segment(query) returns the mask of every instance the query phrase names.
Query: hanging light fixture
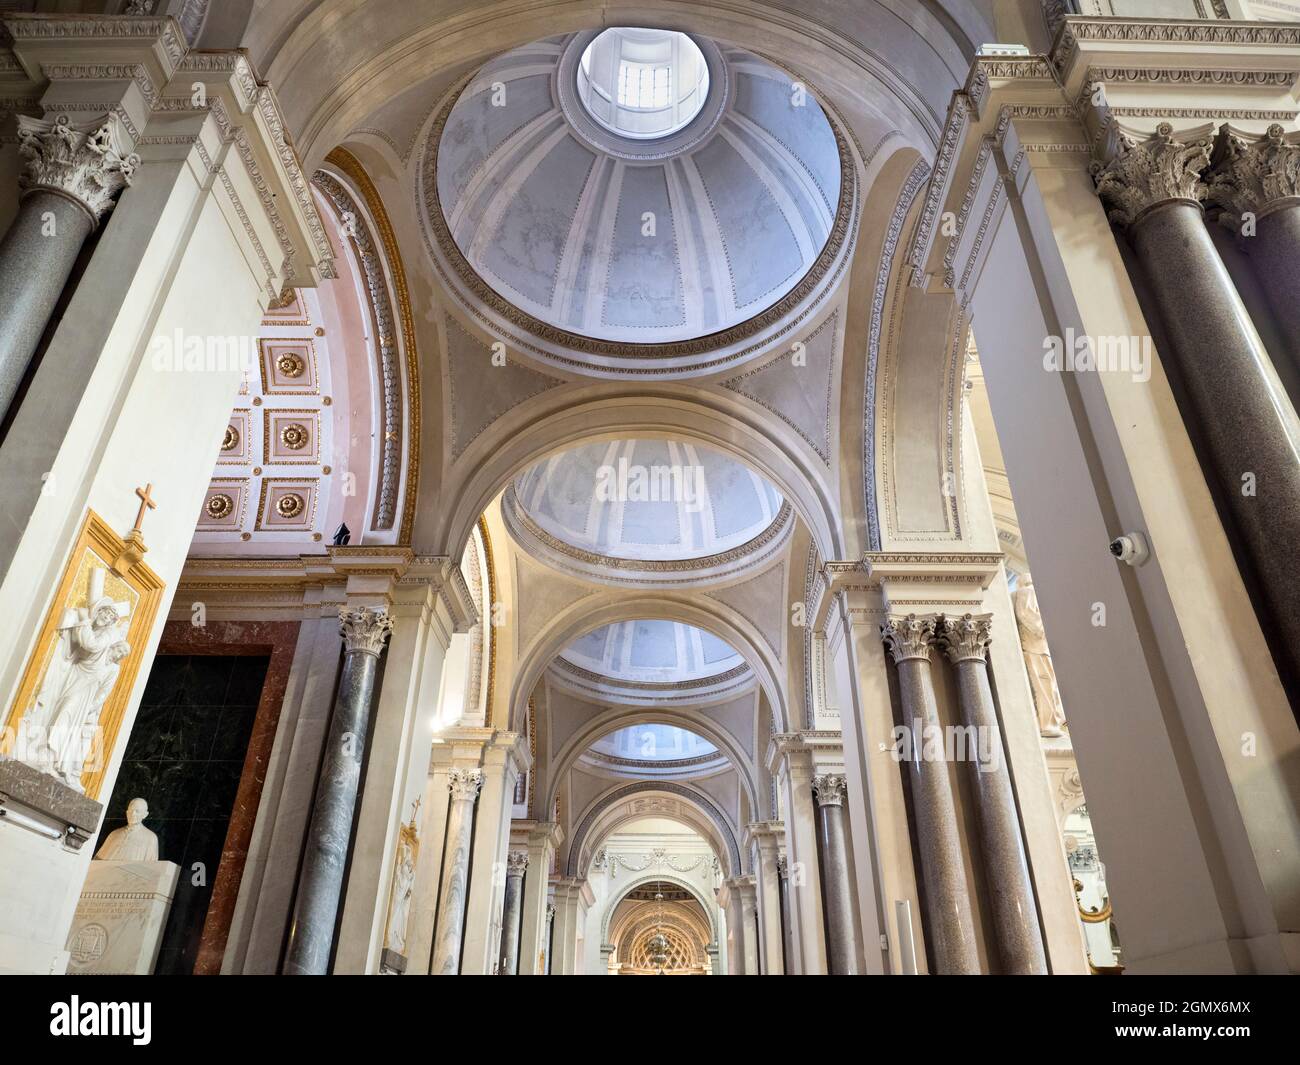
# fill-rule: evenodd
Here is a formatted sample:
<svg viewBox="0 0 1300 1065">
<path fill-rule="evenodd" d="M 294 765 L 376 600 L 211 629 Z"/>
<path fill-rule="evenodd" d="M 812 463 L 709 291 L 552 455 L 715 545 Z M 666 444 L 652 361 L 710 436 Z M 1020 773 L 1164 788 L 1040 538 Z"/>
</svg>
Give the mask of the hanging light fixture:
<svg viewBox="0 0 1300 1065">
<path fill-rule="evenodd" d="M 663 931 L 663 923 L 664 911 L 663 906 L 664 896 L 661 890 L 656 890 L 655 899 L 658 905 L 656 916 L 656 929 L 655 934 L 647 944 L 647 953 L 652 964 L 657 967 L 659 975 L 664 975 L 664 968 L 668 960 L 669 942 Z"/>
</svg>

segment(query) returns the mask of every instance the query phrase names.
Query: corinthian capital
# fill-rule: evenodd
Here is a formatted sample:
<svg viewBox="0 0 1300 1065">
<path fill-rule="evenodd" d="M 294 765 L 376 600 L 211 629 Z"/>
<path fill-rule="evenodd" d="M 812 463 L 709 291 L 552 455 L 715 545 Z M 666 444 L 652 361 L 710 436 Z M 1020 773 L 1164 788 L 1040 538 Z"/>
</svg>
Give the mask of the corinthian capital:
<svg viewBox="0 0 1300 1065">
<path fill-rule="evenodd" d="M 882 639 L 891 652 L 896 664 L 911 659 L 922 659 L 929 661 L 931 648 L 934 642 L 936 631 L 936 619 L 933 615 L 920 616 L 910 614 L 888 618 L 881 626 Z"/>
<path fill-rule="evenodd" d="M 449 787 L 452 800 L 466 800 L 472 803 L 476 800 L 483 781 L 482 771 L 478 769 L 470 769 L 452 768 L 449 773 Z"/>
<path fill-rule="evenodd" d="M 1252 137 L 1224 125 L 1215 146 L 1214 168 L 1209 177 L 1208 195 L 1211 202 L 1222 207 L 1221 222 L 1233 229 L 1239 229 L 1243 215 L 1252 214 L 1257 218 L 1282 205 L 1300 203 L 1300 145 L 1295 134 L 1287 135 L 1281 125 L 1273 123 L 1263 137 Z"/>
<path fill-rule="evenodd" d="M 948 615 L 943 618 L 942 633 L 942 644 L 949 658 L 955 663 L 967 660 L 985 661 L 985 649 L 991 638 L 992 614 L 974 615 L 968 613 L 961 616 Z"/>
<path fill-rule="evenodd" d="M 843 804 L 846 786 L 846 778 L 842 775 L 828 774 L 815 776 L 812 783 L 813 790 L 819 806 L 839 805 Z"/>
<path fill-rule="evenodd" d="M 340 634 L 344 637 L 346 652 L 359 652 L 378 656 L 393 628 L 393 621 L 386 611 L 362 607 L 344 607 L 339 610 Z"/>
<path fill-rule="evenodd" d="M 1176 202 L 1200 206 L 1206 195 L 1206 186 L 1201 176 L 1210 163 L 1210 142 L 1208 137 L 1196 137 L 1186 142 L 1176 139 L 1171 125 L 1165 121 L 1159 125 L 1155 134 L 1145 141 L 1128 143 L 1126 149 L 1107 164 L 1093 163 L 1093 173 L 1098 194 L 1110 207 L 1109 216 L 1112 222 L 1122 226 L 1130 226 L 1155 207 Z"/>
<path fill-rule="evenodd" d="M 66 196 L 85 209 L 96 226 L 113 206 L 118 193 L 129 184 L 140 159 L 135 153 L 123 155 L 117 140 L 115 120 L 109 117 L 85 124 L 73 124 L 66 115 L 60 115 L 52 121 L 18 115 L 19 152 L 27 162 L 19 185 L 25 193 L 42 190 Z"/>
<path fill-rule="evenodd" d="M 507 857 L 507 876 L 523 876 L 528 865 L 529 859 L 527 852 L 521 851 L 509 851 Z"/>
</svg>

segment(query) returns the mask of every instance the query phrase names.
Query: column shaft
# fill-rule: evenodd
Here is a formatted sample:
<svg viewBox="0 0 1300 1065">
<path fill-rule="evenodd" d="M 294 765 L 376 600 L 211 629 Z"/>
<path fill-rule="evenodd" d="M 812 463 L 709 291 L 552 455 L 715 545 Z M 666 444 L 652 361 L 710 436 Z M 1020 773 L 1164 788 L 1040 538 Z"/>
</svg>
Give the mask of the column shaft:
<svg viewBox="0 0 1300 1065">
<path fill-rule="evenodd" d="M 84 242 L 93 230 L 91 215 L 69 198 L 41 189 L 25 197 L 16 216 L 0 244 L 0 418 L 9 409 L 46 326 L 68 280 Z"/>
<path fill-rule="evenodd" d="M 843 805 L 846 782 L 842 775 L 825 775 L 814 778 L 813 788 L 818 802 L 818 829 L 823 863 L 822 874 L 829 942 L 828 947 L 829 972 L 833 975 L 856 975 L 858 971 L 855 928 L 848 864 L 848 847 Z"/>
<path fill-rule="evenodd" d="M 439 899 L 437 926 L 431 973 L 435 975 L 456 975 L 459 970 L 463 938 L 475 801 L 482 782 L 482 773 L 477 769 L 452 769 L 450 773 L 451 803 L 447 826 L 442 886 Z"/>
<path fill-rule="evenodd" d="M 501 973 L 505 975 L 518 975 L 523 884 L 528 860 L 527 852 L 511 852 L 508 857 L 503 912 L 501 954 Z"/>
<path fill-rule="evenodd" d="M 286 974 L 321 975 L 327 973 L 346 865 L 372 703 L 378 656 L 392 628 L 392 620 L 382 611 L 343 608 L 339 615 L 347 649 L 317 785 L 284 967 Z"/>
<path fill-rule="evenodd" d="M 977 752 L 988 761 L 967 755 L 967 766 L 976 801 L 983 856 L 998 947 L 1003 969 L 1010 974 L 1046 974 L 1048 970 L 1037 907 L 1020 829 L 1020 824 L 985 661 L 985 648 L 990 635 L 991 615 L 969 616 L 945 619 L 944 629 L 947 651 L 958 672 L 960 710 L 965 724 L 975 730 Z"/>
<path fill-rule="evenodd" d="M 904 724 L 912 735 L 913 756 L 908 763 L 927 905 L 926 925 L 938 974 L 974 974 L 979 972 L 978 954 L 954 803 L 946 762 L 928 763 L 922 756 L 926 730 L 940 728 L 931 673 L 930 650 L 934 635 L 935 619 L 912 616 L 890 620 L 881 628 L 897 663 Z"/>
</svg>

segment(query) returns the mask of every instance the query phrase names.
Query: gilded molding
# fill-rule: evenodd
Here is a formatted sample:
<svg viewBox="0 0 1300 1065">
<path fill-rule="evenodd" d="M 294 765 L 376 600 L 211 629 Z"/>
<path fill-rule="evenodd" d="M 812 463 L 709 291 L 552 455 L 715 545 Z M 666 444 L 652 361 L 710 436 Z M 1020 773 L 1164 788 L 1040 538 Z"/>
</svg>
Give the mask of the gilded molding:
<svg viewBox="0 0 1300 1065">
<path fill-rule="evenodd" d="M 405 365 L 410 446 L 408 450 L 406 487 L 399 539 L 401 543 L 411 543 L 418 490 L 420 467 L 421 397 L 418 356 L 410 297 L 402 254 L 387 212 L 376 187 L 358 160 L 344 148 L 338 147 L 330 152 L 325 161 L 336 168 L 350 180 L 365 202 L 367 211 L 377 230 L 392 281 L 405 354 Z M 395 493 L 398 487 L 394 484 L 391 489 Z"/>
</svg>

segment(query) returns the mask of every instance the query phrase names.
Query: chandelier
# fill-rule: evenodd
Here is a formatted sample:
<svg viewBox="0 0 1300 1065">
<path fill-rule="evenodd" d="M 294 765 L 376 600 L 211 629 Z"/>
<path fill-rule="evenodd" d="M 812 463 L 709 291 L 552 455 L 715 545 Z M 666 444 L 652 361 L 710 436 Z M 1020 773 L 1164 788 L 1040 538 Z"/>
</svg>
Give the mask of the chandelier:
<svg viewBox="0 0 1300 1065">
<path fill-rule="evenodd" d="M 658 975 L 663 975 L 665 966 L 668 960 L 669 942 L 663 931 L 663 923 L 664 911 L 663 906 L 664 896 L 661 890 L 657 890 L 654 897 L 657 904 L 655 935 L 648 941 L 646 949 L 650 961 L 658 970 Z"/>
</svg>

